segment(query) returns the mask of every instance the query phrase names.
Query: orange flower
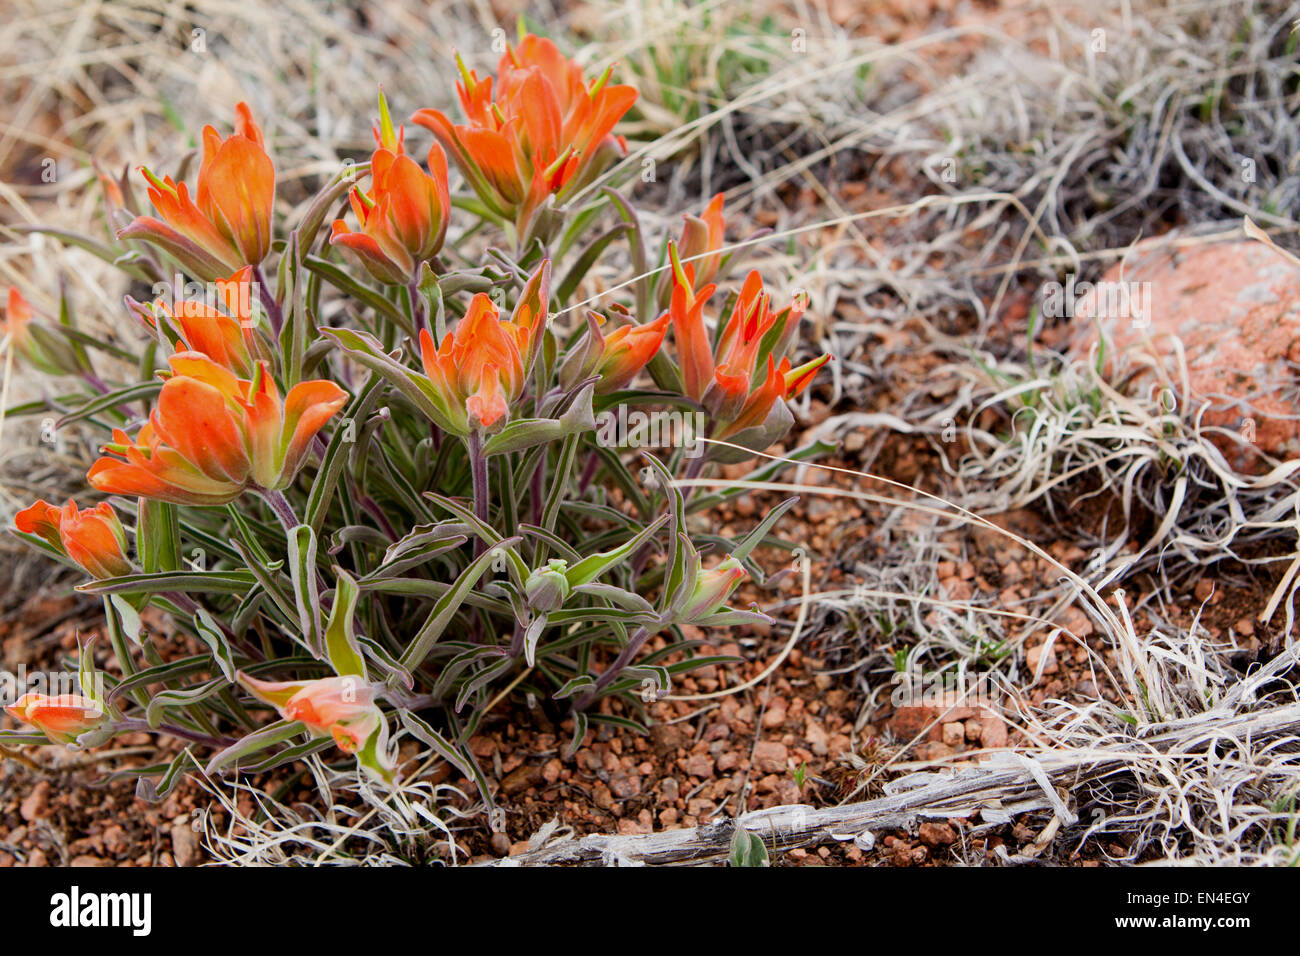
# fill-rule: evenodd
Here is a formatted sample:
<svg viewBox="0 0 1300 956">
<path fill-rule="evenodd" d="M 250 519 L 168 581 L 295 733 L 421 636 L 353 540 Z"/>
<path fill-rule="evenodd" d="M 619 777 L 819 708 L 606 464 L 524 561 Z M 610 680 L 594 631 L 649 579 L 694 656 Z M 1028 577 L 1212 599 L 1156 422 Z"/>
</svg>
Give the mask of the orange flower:
<svg viewBox="0 0 1300 956">
<path fill-rule="evenodd" d="M 450 204 L 446 155 L 436 143 L 429 151 L 428 164 L 432 175 L 426 175 L 415 160 L 404 154 L 404 130 L 395 132 L 381 89 L 380 98 L 380 122 L 374 129 L 379 148 L 372 154 L 371 171 L 372 188 L 368 194 L 355 187 L 350 192 L 351 207 L 362 227 L 359 232 L 350 231 L 343 219 L 334 220 L 331 244 L 341 244 L 353 251 L 375 279 L 386 284 L 405 285 L 416 276 L 420 264 L 434 256 L 442 246 L 447 226 Z"/>
<path fill-rule="evenodd" d="M 477 427 L 488 429 L 508 415 L 508 404 L 518 397 L 525 380 L 523 355 L 527 348 L 527 333 L 510 322 L 499 320 L 498 308 L 486 294 L 478 293 L 473 299 L 465 316 L 437 349 L 427 328 L 420 331 L 420 348 L 425 374 L 444 403 L 452 431 L 464 435 Z"/>
<path fill-rule="evenodd" d="M 594 394 L 605 395 L 625 387 L 656 355 L 666 334 L 672 316 L 667 312 L 655 320 L 639 325 L 628 324 L 620 326 L 607 336 L 602 335 L 598 324 L 605 319 L 594 312 L 588 312 L 588 330 L 582 342 L 574 347 L 561 369 L 561 379 L 566 388 L 572 388 L 579 381 L 593 375 L 600 376 Z"/>
<path fill-rule="evenodd" d="M 28 693 L 4 708 L 10 715 L 23 722 L 38 727 L 53 743 L 73 743 L 79 735 L 97 726 L 105 715 L 103 708 L 93 700 L 76 695 L 63 695 L 55 697 L 40 694 Z"/>
<path fill-rule="evenodd" d="M 831 359 L 827 353 L 797 368 L 792 368 L 789 358 L 782 358 L 779 367 L 772 356 L 768 356 L 768 366 L 766 378 L 761 386 L 747 395 L 735 415 L 715 437 L 726 439 L 748 429 L 761 427 L 768 421 L 769 415 L 778 400 L 795 397 L 809 384 L 817 371 Z"/>
<path fill-rule="evenodd" d="M 275 707 L 285 719 L 303 722 L 312 736 L 331 736 L 342 751 L 356 755 L 361 766 L 382 779 L 391 780 L 396 766 L 388 746 L 389 733 L 385 717 L 377 705 L 373 687 L 358 676 L 338 676 L 313 680 L 280 682 L 263 681 L 238 672 L 237 679 L 254 697 Z"/>
<path fill-rule="evenodd" d="M 344 752 L 353 753 L 377 726 L 376 718 L 380 716 L 375 705 L 373 690 L 365 681 L 356 676 L 339 676 L 314 680 L 290 682 L 264 681 L 239 673 L 239 682 L 257 698 L 276 707 L 285 719 L 300 721 L 315 733 L 332 736 Z"/>
<path fill-rule="evenodd" d="M 140 168 L 149 185 L 148 194 L 161 219 L 141 215 L 118 233 L 118 238 L 139 238 L 160 245 L 197 278 L 210 282 L 248 265 L 259 265 L 270 250 L 275 171 L 264 145 L 263 137 L 245 102 L 237 105 L 236 131 L 224 140 L 210 124 L 203 129 L 203 156 L 198 175 L 196 196 L 192 201 L 185 183 L 175 184 L 171 177 L 159 178 L 146 167 Z"/>
<path fill-rule="evenodd" d="M 39 536 L 54 548 L 67 556 L 95 578 L 116 577 L 131 573 L 132 567 L 126 556 L 126 539 L 124 530 L 113 508 L 106 501 L 81 512 L 74 501 L 70 499 L 62 509 L 41 499 L 15 516 L 15 526 L 18 531 Z"/>
<path fill-rule="evenodd" d="M 715 437 L 724 438 L 764 425 L 778 399 L 791 398 L 807 386 L 818 369 L 830 359 L 827 354 L 794 370 L 785 355 L 798 328 L 803 308 L 796 302 L 774 314 L 760 275 L 754 270 L 747 276 L 732 312 L 713 346 L 703 316 L 703 306 L 714 290 L 710 284 L 696 293 L 692 274 L 683 264 L 673 243 L 668 249 L 675 276 L 670 308 L 685 395 L 704 405 L 715 425 Z"/>
<path fill-rule="evenodd" d="M 216 281 L 215 289 L 225 308 L 223 312 L 202 300 L 183 300 L 171 305 L 164 299 L 157 300 L 150 309 L 128 299 L 130 305 L 147 325 L 155 327 L 159 315 L 174 329 L 179 338 L 179 350 L 199 352 L 241 377 L 250 378 L 254 375 L 258 361 L 269 358 L 268 350 L 255 331 L 260 317 L 253 309 L 255 283 L 252 279 L 253 266 L 247 266 L 232 275 Z"/>
<path fill-rule="evenodd" d="M 691 289 L 697 293 L 714 280 L 719 273 L 722 257 L 721 249 L 724 241 L 725 219 L 722 213 L 724 196 L 720 193 L 714 196 L 701 217 L 686 215 L 682 236 L 678 249 L 686 275 L 691 279 Z"/>
<path fill-rule="evenodd" d="M 612 135 L 613 128 L 635 102 L 637 94 L 633 87 L 607 84 L 610 71 L 588 84 L 579 65 L 564 57 L 552 41 L 529 34 L 500 58 L 495 85 L 491 76 L 482 80 L 457 57 L 462 79 L 456 86 L 468 125 L 455 125 L 439 110 L 421 109 L 411 120 L 431 130 L 453 158 L 482 201 L 494 213 L 512 221 L 522 238 L 534 213 L 550 194 L 561 202 L 592 181 L 610 162 L 627 151 L 623 140 Z"/>
<path fill-rule="evenodd" d="M 347 400 L 346 392 L 330 381 L 320 380 L 297 383 L 282 401 L 266 362 L 258 362 L 251 381 L 242 380 L 200 352 L 181 352 L 169 359 L 172 372 L 159 393 L 156 409 L 133 441 L 120 429 L 113 430 L 114 441 L 103 449 L 114 456 L 96 460 L 88 475 L 91 485 L 102 492 L 147 497 L 183 504 L 217 505 L 229 502 L 245 490 L 279 490 L 289 485 L 304 462 L 313 437 Z"/>
<path fill-rule="evenodd" d="M 440 427 L 464 437 L 477 428 L 490 429 L 508 416 L 508 405 L 519 397 L 545 335 L 548 316 L 550 261 L 545 259 L 526 284 L 510 320 L 500 320 L 498 308 L 486 294 L 476 293 L 465 315 L 437 348 L 429 331 L 421 329 L 419 339 L 422 362 L 430 387 L 424 390 L 438 410 Z"/>
</svg>

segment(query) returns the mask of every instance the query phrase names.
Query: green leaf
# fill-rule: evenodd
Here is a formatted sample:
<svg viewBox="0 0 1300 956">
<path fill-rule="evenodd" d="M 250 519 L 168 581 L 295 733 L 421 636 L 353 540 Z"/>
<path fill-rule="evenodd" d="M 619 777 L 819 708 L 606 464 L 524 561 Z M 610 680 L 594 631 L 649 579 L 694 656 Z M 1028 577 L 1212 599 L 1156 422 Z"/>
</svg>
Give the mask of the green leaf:
<svg viewBox="0 0 1300 956">
<path fill-rule="evenodd" d="M 580 674 L 569 679 L 552 695 L 553 699 L 560 700 L 576 695 L 594 690 L 596 682 L 589 674 Z"/>
<path fill-rule="evenodd" d="M 407 334 L 414 335 L 414 331 L 411 327 L 406 317 L 396 305 L 378 292 L 360 283 L 340 267 L 316 256 L 309 255 L 304 258 L 303 263 L 308 269 L 351 297 L 359 300 L 398 324 Z"/>
<path fill-rule="evenodd" d="M 187 765 L 201 771 L 201 767 L 187 747 L 168 763 L 157 784 L 144 775 L 138 778 L 135 796 L 146 803 L 156 803 L 167 797 L 182 779 Z"/>
<path fill-rule="evenodd" d="M 234 683 L 236 670 L 232 654 L 220 625 L 205 609 L 200 608 L 195 612 L 194 623 L 196 632 L 200 639 L 207 645 L 227 682 Z"/>
<path fill-rule="evenodd" d="M 631 231 L 631 224 L 624 222 L 615 225 L 592 241 L 582 253 L 561 282 L 556 292 L 557 301 L 563 303 L 567 301 L 581 281 L 590 270 L 606 247 L 615 239 Z"/>
<path fill-rule="evenodd" d="M 288 562 L 294 593 L 301 635 L 309 647 L 319 649 L 321 645 L 321 613 L 320 596 L 317 589 L 316 536 L 309 525 L 298 525 L 287 537 Z"/>
<path fill-rule="evenodd" d="M 123 387 L 104 394 L 86 402 L 73 411 L 66 414 L 55 423 L 56 430 L 69 424 L 92 416 L 102 411 L 144 399 L 152 399 L 160 390 L 163 384 L 159 381 L 149 381 Z"/>
<path fill-rule="evenodd" d="M 180 569 L 180 529 L 175 505 L 151 499 L 141 499 L 137 516 L 136 533 L 136 547 L 141 566 L 146 573 L 173 572 Z"/>
<path fill-rule="evenodd" d="M 592 406 L 595 383 L 588 383 L 580 391 L 567 411 L 557 419 L 521 419 L 510 422 L 486 442 L 483 449 L 484 455 L 491 456 L 518 451 L 589 431 L 594 431 L 596 427 Z"/>
<path fill-rule="evenodd" d="M 137 646 L 141 644 L 140 635 L 143 626 L 139 613 L 133 605 L 120 595 L 113 594 L 109 596 L 109 600 L 115 612 L 123 633 Z"/>
<path fill-rule="evenodd" d="M 313 481 L 304 514 L 304 520 L 319 536 L 329 510 L 339 478 L 348 460 L 348 446 L 355 440 L 362 421 L 368 417 L 379 396 L 383 379 L 377 375 L 372 375 L 334 428 L 322 463 Z"/>
<path fill-rule="evenodd" d="M 357 182 L 359 178 L 369 171 L 369 162 L 353 164 L 325 185 L 312 200 L 296 230 L 299 240 L 299 248 L 303 251 L 309 251 L 319 230 L 335 204 L 345 196 Z"/>
<path fill-rule="evenodd" d="M 338 578 L 333 605 L 325 637 L 325 650 L 331 665 L 339 676 L 355 676 L 368 681 L 365 664 L 355 636 L 353 620 L 360 592 L 357 582 L 342 568 L 335 566 L 334 570 Z"/>
<path fill-rule="evenodd" d="M 152 271 L 139 263 L 145 262 L 135 253 L 123 253 L 120 248 L 109 246 L 94 239 L 71 231 L 48 226 L 23 224 L 12 227 L 16 233 L 40 233 L 53 236 L 66 244 L 83 249 L 105 262 L 141 281 L 150 282 L 157 278 Z"/>
<path fill-rule="evenodd" d="M 227 681 L 221 678 L 216 678 L 196 686 L 175 690 L 164 690 L 157 693 L 151 698 L 146 709 L 145 719 L 150 726 L 157 729 L 161 723 L 166 708 L 172 706 L 187 706 L 196 704 L 228 687 Z"/>
<path fill-rule="evenodd" d="M 425 623 L 399 662 L 411 672 L 420 665 L 434 644 L 442 635 L 468 593 L 475 588 L 479 580 L 498 553 L 520 539 L 515 537 L 492 546 L 467 566 L 452 586 L 436 603 Z"/>
<path fill-rule="evenodd" d="M 254 585 L 255 579 L 251 571 L 240 571 L 172 572 L 126 575 L 121 577 L 100 579 L 78 585 L 76 590 L 91 594 L 125 594 L 134 593 L 155 594 L 165 592 L 244 594 Z"/>
<path fill-rule="evenodd" d="M 565 571 L 565 577 L 571 587 L 576 587 L 589 583 L 613 566 L 619 563 L 629 556 L 644 542 L 660 529 L 669 519 L 667 515 L 663 515 L 653 523 L 623 545 L 613 550 L 589 556 Z"/>
<path fill-rule="evenodd" d="M 335 339 L 341 348 L 357 362 L 377 373 L 415 406 L 418 410 L 441 428 L 454 434 L 461 434 L 463 430 L 453 420 L 445 400 L 426 376 L 407 367 L 386 352 L 379 341 L 366 333 L 340 328 L 325 328 L 321 332 Z"/>
<path fill-rule="evenodd" d="M 760 837 L 745 830 L 742 826 L 736 825 L 730 845 L 729 856 L 729 865 L 735 867 L 765 867 L 769 865 L 767 849 Z"/>
<path fill-rule="evenodd" d="M 281 719 L 247 736 L 213 756 L 204 769 L 206 773 L 213 774 L 245 757 L 265 750 L 307 731 L 307 727 L 301 722 Z"/>
<path fill-rule="evenodd" d="M 731 556 L 739 560 L 744 560 L 756 546 L 760 545 L 775 523 L 800 499 L 796 496 L 785 500 L 771 510 L 755 528 L 731 550 Z"/>
</svg>

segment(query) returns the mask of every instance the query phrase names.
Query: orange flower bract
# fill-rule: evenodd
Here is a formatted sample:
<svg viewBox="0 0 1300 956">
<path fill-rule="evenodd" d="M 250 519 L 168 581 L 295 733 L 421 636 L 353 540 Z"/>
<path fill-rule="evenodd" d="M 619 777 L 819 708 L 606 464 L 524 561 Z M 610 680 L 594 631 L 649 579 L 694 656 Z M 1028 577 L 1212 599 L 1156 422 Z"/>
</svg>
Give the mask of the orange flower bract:
<svg viewBox="0 0 1300 956">
<path fill-rule="evenodd" d="M 172 372 L 159 393 L 156 409 L 133 441 L 120 429 L 113 430 L 114 441 L 103 449 L 111 455 L 96 460 L 88 475 L 91 485 L 102 492 L 153 498 L 182 504 L 219 505 L 232 500 L 245 490 L 281 490 L 289 484 L 302 465 L 316 432 L 345 404 L 348 395 L 332 382 L 321 380 L 298 383 L 282 401 L 266 363 L 259 363 L 251 381 L 241 379 L 200 352 L 182 352 L 170 358 Z"/>
<path fill-rule="evenodd" d="M 95 578 L 108 578 L 129 574 L 133 568 L 126 556 L 125 532 L 112 506 L 105 501 L 81 511 L 72 499 L 61 508 L 41 499 L 15 516 L 15 528 L 22 532 L 36 535 L 67 556 Z"/>
<path fill-rule="evenodd" d="M 29 693 L 23 695 L 13 704 L 4 707 L 10 715 L 23 722 L 39 728 L 53 743 L 73 743 L 80 734 L 97 726 L 106 714 L 96 702 L 78 695 L 65 695 L 54 697 L 41 694 Z"/>
<path fill-rule="evenodd" d="M 715 287 L 709 284 L 696 292 L 693 276 L 681 261 L 675 245 L 669 243 L 674 279 L 670 308 L 684 393 L 705 407 L 715 423 L 714 437 L 727 438 L 764 424 L 777 401 L 797 395 L 829 359 L 827 354 L 795 369 L 785 355 L 803 312 L 795 303 L 774 313 L 760 275 L 752 270 L 744 282 L 732 312 L 713 345 L 702 312 Z"/>
<path fill-rule="evenodd" d="M 331 244 L 342 245 L 356 254 L 369 273 L 381 283 L 403 285 L 415 278 L 420 264 L 434 256 L 443 246 L 450 208 L 447 160 L 442 148 L 435 144 L 428 153 L 429 175 L 405 152 L 403 131 L 394 131 L 382 91 L 380 98 L 381 119 L 374 132 L 379 145 L 372 155 L 370 171 L 372 186 L 368 193 L 355 186 L 350 193 L 351 207 L 360 225 L 360 231 L 350 230 L 343 219 L 334 220 Z"/>
<path fill-rule="evenodd" d="M 498 308 L 486 294 L 480 293 L 474 297 L 466 314 L 437 348 L 429 331 L 420 330 L 420 348 L 425 374 L 445 402 L 448 415 L 463 435 L 477 425 L 488 429 L 507 416 L 509 403 L 517 397 L 524 384 L 525 355 L 528 351 L 530 330 L 499 319 Z"/>
<path fill-rule="evenodd" d="M 118 233 L 119 238 L 140 238 L 163 247 L 196 277 L 210 282 L 249 265 L 258 266 L 270 250 L 272 238 L 272 211 L 275 189 L 275 170 L 265 148 L 261 131 L 254 121 L 247 103 L 237 105 L 235 132 L 223 139 L 212 125 L 203 129 L 203 154 L 193 200 L 185 183 L 175 183 L 170 176 L 160 178 L 143 166 L 142 172 L 149 184 L 148 194 L 160 218 L 140 216 Z"/>
<path fill-rule="evenodd" d="M 431 130 L 455 161 L 470 184 L 492 212 L 512 221 L 522 237 L 535 211 L 552 193 L 561 201 L 592 181 L 609 162 L 626 152 L 624 142 L 611 131 L 637 99 L 633 87 L 608 84 L 608 72 L 588 85 L 580 66 L 564 56 L 551 40 L 529 34 L 500 58 L 496 78 L 480 78 L 460 61 L 461 77 L 456 87 L 468 124 L 456 126 L 441 110 L 421 109 L 411 120 Z"/>
<path fill-rule="evenodd" d="M 231 276 L 218 280 L 213 284 L 225 310 L 215 307 L 207 301 L 186 299 L 170 304 L 164 299 L 156 300 L 151 309 L 128 299 L 130 305 L 150 328 L 155 328 L 159 318 L 172 327 L 179 339 L 178 350 L 199 352 L 241 377 L 250 378 L 255 374 L 258 361 L 269 358 L 267 349 L 257 334 L 256 327 L 260 317 L 253 309 L 254 288 L 253 267 L 247 266 Z"/>
</svg>

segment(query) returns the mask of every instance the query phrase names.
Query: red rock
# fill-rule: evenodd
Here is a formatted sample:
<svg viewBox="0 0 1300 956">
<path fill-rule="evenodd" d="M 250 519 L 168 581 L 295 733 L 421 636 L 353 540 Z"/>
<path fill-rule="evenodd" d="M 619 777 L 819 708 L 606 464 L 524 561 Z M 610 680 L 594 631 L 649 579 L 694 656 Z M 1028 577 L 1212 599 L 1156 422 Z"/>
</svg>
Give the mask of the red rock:
<svg viewBox="0 0 1300 956">
<path fill-rule="evenodd" d="M 717 769 L 721 772 L 727 772 L 741 766 L 744 762 L 743 754 L 733 751 L 728 751 L 718 755 L 717 760 Z"/>
<path fill-rule="evenodd" d="M 952 747 L 937 741 L 931 741 L 917 745 L 915 753 L 918 760 L 929 762 L 939 761 L 952 756 L 954 752 Z"/>
<path fill-rule="evenodd" d="M 1006 723 L 1000 716 L 990 715 L 981 718 L 981 731 L 980 740 L 983 747 L 990 748 L 999 748 L 1006 747 L 1009 741 L 1009 736 Z"/>
<path fill-rule="evenodd" d="M 1300 456 L 1300 421 L 1285 418 L 1300 415 L 1300 406 L 1286 397 L 1295 380 L 1288 364 L 1300 361 L 1300 269 L 1260 242 L 1245 240 L 1174 248 L 1157 240 L 1138 245 L 1137 250 L 1103 276 L 1105 288 L 1082 298 L 1075 311 L 1075 333 L 1070 346 L 1076 356 L 1086 356 L 1097 340 L 1096 324 L 1115 349 L 1155 349 L 1177 385 L 1179 378 L 1173 358 L 1173 336 L 1180 338 L 1186 353 L 1190 396 L 1176 396 L 1181 409 L 1211 402 L 1203 423 L 1229 428 L 1246 438 L 1245 445 L 1222 436 L 1215 439 L 1237 467 L 1254 467 L 1249 441 L 1268 453 L 1282 458 Z M 1118 288 L 1123 283 L 1147 283 L 1149 314 L 1136 320 L 1109 292 Z M 1152 372 L 1142 372 L 1146 385 L 1158 387 Z"/>
<path fill-rule="evenodd" d="M 707 754 L 696 754 L 686 758 L 684 769 L 687 774 L 702 779 L 712 778 L 714 771 L 714 759 Z"/>
<path fill-rule="evenodd" d="M 981 707 L 958 702 L 963 696 L 954 690 L 941 695 L 936 692 L 932 697 L 927 694 L 914 705 L 898 707 L 888 721 L 887 727 L 896 739 L 903 742 L 908 742 L 923 734 L 931 741 L 942 740 L 943 724 L 958 721 L 962 721 L 979 716 L 987 710 Z M 925 693 L 927 689 L 923 688 L 917 693 Z"/>
<path fill-rule="evenodd" d="M 712 813 L 715 809 L 715 805 L 713 801 L 703 798 L 693 798 L 688 801 L 687 811 L 688 815 L 700 818 Z"/>
<path fill-rule="evenodd" d="M 1059 669 L 1054 648 L 1051 644 L 1045 642 L 1028 649 L 1026 653 L 1026 665 L 1031 675 L 1038 675 L 1041 661 L 1043 675 L 1058 673 Z M 1044 661 L 1044 651 L 1047 655 Z"/>
<path fill-rule="evenodd" d="M 953 827 L 946 823 L 926 822 L 919 825 L 918 832 L 920 840 L 929 847 L 949 846 L 957 841 L 957 835 Z"/>
<path fill-rule="evenodd" d="M 637 774 L 617 773 L 610 776 L 609 787 L 612 794 L 620 799 L 627 799 L 641 793 L 641 780 Z"/>
<path fill-rule="evenodd" d="M 840 754 L 849 752 L 852 747 L 852 742 L 850 737 L 842 733 L 838 733 L 831 736 L 828 743 L 828 748 L 831 756 L 839 756 Z"/>
<path fill-rule="evenodd" d="M 788 751 L 785 745 L 778 742 L 760 741 L 754 747 L 753 759 L 755 767 L 759 772 L 768 773 L 779 773 L 787 770 Z"/>
<path fill-rule="evenodd" d="M 40 780 L 35 785 L 32 790 L 23 800 L 20 807 L 20 814 L 23 820 L 31 822 L 46 815 L 50 785 L 47 780 Z"/>
<path fill-rule="evenodd" d="M 541 784 L 543 780 L 542 768 L 532 765 L 525 764 L 518 767 L 507 775 L 501 782 L 501 791 L 508 795 L 514 795 Z"/>
<path fill-rule="evenodd" d="M 804 735 L 813 753 L 819 756 L 826 756 L 829 752 L 829 737 L 822 724 L 809 715 L 805 720 L 805 730 Z"/>
<path fill-rule="evenodd" d="M 172 825 L 171 832 L 172 853 L 177 866 L 182 867 L 194 866 L 198 861 L 199 855 L 198 836 L 188 821 L 182 820 Z"/>
</svg>

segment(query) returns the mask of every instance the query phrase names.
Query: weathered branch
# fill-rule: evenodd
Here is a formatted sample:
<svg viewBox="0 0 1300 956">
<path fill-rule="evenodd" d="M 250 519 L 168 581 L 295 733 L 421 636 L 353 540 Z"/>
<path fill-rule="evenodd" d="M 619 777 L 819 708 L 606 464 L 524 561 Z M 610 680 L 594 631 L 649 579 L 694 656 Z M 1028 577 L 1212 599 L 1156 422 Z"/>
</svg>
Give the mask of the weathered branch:
<svg viewBox="0 0 1300 956">
<path fill-rule="evenodd" d="M 983 765 L 950 772 L 922 771 L 891 782 L 884 797 L 859 803 L 823 808 L 795 805 L 757 811 L 694 828 L 639 835 L 590 835 L 577 839 L 560 840 L 487 865 L 693 864 L 713 862 L 726 857 L 736 825 L 762 837 L 771 851 L 856 839 L 875 830 L 912 829 L 924 818 L 970 817 L 978 812 L 986 823 L 1008 822 L 1013 816 L 1033 810 L 1053 809 L 1059 824 L 1069 826 L 1076 819 L 1060 789 L 1072 797 L 1107 776 L 1135 771 L 1144 762 L 1201 754 L 1221 740 L 1275 741 L 1300 734 L 1300 703 L 1258 713 L 1234 716 L 1210 714 L 1147 729 L 1145 733 L 1121 738 L 1108 746 L 1079 751 L 1002 752 Z"/>
</svg>

